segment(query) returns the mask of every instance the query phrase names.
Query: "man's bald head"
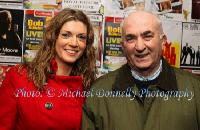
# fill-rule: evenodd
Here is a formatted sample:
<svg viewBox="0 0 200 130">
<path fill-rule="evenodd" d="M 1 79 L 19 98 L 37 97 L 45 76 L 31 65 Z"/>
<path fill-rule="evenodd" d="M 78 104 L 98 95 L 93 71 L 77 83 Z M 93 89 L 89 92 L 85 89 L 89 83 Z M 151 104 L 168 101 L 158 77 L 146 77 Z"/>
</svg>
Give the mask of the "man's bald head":
<svg viewBox="0 0 200 130">
<path fill-rule="evenodd" d="M 155 29 L 156 27 L 160 32 L 161 36 L 162 35 L 164 34 L 161 21 L 158 15 L 152 13 L 147 11 L 138 11 L 130 13 L 127 17 L 126 16 L 121 25 L 122 33 L 122 40 L 124 37 L 125 31 L 125 27 L 131 25 L 129 24 L 133 24 L 133 22 L 137 22 L 141 23 L 147 21 L 148 21 L 154 24 L 155 25 Z"/>
</svg>

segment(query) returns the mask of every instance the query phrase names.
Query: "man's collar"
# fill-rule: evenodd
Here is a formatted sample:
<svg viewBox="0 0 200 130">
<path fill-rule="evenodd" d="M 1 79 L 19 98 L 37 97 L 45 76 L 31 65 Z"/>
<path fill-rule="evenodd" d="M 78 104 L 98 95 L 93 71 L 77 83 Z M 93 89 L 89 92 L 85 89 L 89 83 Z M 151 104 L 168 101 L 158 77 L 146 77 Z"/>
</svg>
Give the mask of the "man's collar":
<svg viewBox="0 0 200 130">
<path fill-rule="evenodd" d="M 162 58 L 163 63 L 162 72 L 161 72 L 159 77 L 158 78 L 158 87 L 164 90 L 169 91 L 174 90 L 178 90 L 177 82 L 176 77 L 174 70 L 164 58 Z"/>
<path fill-rule="evenodd" d="M 178 90 L 177 84 L 176 77 L 175 73 L 173 69 L 167 62 L 163 57 L 162 60 L 162 71 L 159 76 L 158 79 L 157 87 L 165 91 Z M 128 64 L 124 64 L 118 71 L 118 73 L 117 75 L 114 83 L 112 87 L 114 89 L 112 90 L 117 90 L 124 91 L 131 87 L 135 86 L 135 83 L 133 77 L 131 73 L 131 69 Z"/>
<path fill-rule="evenodd" d="M 127 88 L 133 87 L 134 83 L 135 85 L 130 69 L 131 71 L 131 69 L 128 64 L 123 65 L 120 69 L 119 67 L 119 69 L 115 79 L 115 81 L 112 87 L 113 90 L 125 91 Z"/>
<path fill-rule="evenodd" d="M 162 60 L 160 60 L 159 67 L 152 75 L 147 77 L 143 77 L 143 76 L 138 74 L 134 69 L 131 69 L 132 76 L 137 80 L 142 81 L 140 82 L 145 81 L 150 81 L 154 80 L 159 76 L 161 71 L 162 71 Z"/>
</svg>

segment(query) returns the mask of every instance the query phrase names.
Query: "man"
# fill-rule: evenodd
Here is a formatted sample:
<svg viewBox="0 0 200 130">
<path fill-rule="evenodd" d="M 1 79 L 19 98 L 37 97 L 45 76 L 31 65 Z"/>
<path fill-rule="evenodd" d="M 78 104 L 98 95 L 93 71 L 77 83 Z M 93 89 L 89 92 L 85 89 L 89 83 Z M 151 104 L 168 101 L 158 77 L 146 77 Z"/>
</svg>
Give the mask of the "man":
<svg viewBox="0 0 200 130">
<path fill-rule="evenodd" d="M 12 26 L 12 16 L 10 11 L 6 10 L 2 10 L 1 12 L 0 10 L 0 55 L 18 56 L 21 56 L 22 52 L 22 49 L 21 45 L 22 43 L 20 38 L 18 34 L 17 33 L 18 27 L 16 23 L 13 29 Z"/>
<path fill-rule="evenodd" d="M 83 108 L 82 130 L 190 130 L 200 130 L 200 82 L 199 77 L 194 76 L 188 72 L 183 71 L 172 67 L 161 56 L 163 44 L 165 43 L 167 39 L 163 32 L 161 22 L 157 16 L 148 12 L 140 11 L 130 14 L 124 21 L 122 27 L 122 44 L 128 63 L 117 70 L 110 73 L 96 80 L 92 87 L 91 92 L 92 94 L 86 98 L 85 104 Z"/>
</svg>

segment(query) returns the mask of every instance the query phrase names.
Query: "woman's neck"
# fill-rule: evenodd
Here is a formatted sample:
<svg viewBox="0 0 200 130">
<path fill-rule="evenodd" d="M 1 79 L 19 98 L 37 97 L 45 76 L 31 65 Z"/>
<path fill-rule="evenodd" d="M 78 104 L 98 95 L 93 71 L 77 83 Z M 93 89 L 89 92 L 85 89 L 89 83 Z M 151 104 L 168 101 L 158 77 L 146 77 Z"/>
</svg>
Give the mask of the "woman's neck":
<svg viewBox="0 0 200 130">
<path fill-rule="evenodd" d="M 72 70 L 73 66 L 73 64 L 68 64 L 62 61 L 58 58 L 55 58 L 55 59 L 57 63 L 58 68 L 56 74 L 57 75 L 62 75 L 69 76 Z"/>
</svg>

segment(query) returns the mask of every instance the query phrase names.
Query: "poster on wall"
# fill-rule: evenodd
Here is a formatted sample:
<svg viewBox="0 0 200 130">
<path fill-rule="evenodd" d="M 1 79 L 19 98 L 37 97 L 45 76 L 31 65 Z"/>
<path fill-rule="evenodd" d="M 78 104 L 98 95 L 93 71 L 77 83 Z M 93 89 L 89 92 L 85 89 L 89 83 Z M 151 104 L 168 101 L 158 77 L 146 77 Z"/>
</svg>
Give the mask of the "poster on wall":
<svg viewBox="0 0 200 130">
<path fill-rule="evenodd" d="M 123 16 L 123 14 L 121 10 L 123 9 L 122 2 L 121 0 L 120 1 L 118 0 L 103 0 L 101 1 L 103 6 L 104 12 L 105 15 L 112 16 L 118 16 L 119 18 L 120 14 L 122 18 Z"/>
<path fill-rule="evenodd" d="M 171 65 L 175 67 L 180 68 L 180 60 L 181 42 L 182 26 L 182 22 L 176 21 L 163 20 L 162 22 L 163 28 L 163 30 L 167 38 L 167 40 L 164 44 L 162 52 L 163 57 L 165 57 L 165 58 L 168 62 Z"/>
<path fill-rule="evenodd" d="M 23 0 L 0 0 L 0 8 L 5 8 L 18 9 L 23 9 Z"/>
<path fill-rule="evenodd" d="M 23 3 L 25 9 L 36 9 L 51 10 L 61 10 L 62 8 L 62 0 L 24 0 Z"/>
<path fill-rule="evenodd" d="M 181 64 L 181 68 L 194 70 L 195 71 L 196 69 L 200 69 L 200 23 L 188 22 L 183 22 L 182 24 L 183 28 L 182 33 L 182 38 L 181 55 L 181 61 L 180 59 Z"/>
<path fill-rule="evenodd" d="M 148 10 L 155 12 L 160 15 L 161 18 L 164 19 L 171 20 L 182 21 L 186 21 L 190 20 L 191 8 L 191 2 L 190 0 L 186 1 L 188 0 L 183 1 L 185 0 L 146 0 L 145 5 L 145 9 Z"/>
<path fill-rule="evenodd" d="M 145 3 L 144 5 L 145 0 L 115 0 L 116 3 L 120 9 L 125 10 L 131 9 L 134 10 L 143 10 L 144 8 Z"/>
<path fill-rule="evenodd" d="M 87 16 L 89 17 L 92 23 L 94 32 L 94 44 L 93 44 L 95 49 L 96 65 L 99 68 L 101 68 L 102 62 L 101 63 L 102 59 L 102 53 L 103 55 L 102 51 L 103 47 L 102 46 L 102 32 L 103 16 L 100 14 L 88 14 Z"/>
<path fill-rule="evenodd" d="M 192 0 L 192 14 L 191 15 L 192 19 L 198 19 L 199 22 L 200 20 L 200 0 Z"/>
<path fill-rule="evenodd" d="M 101 0 L 63 0 L 62 5 L 63 8 L 70 8 L 77 9 L 92 13 L 102 13 L 101 6 Z"/>
<path fill-rule="evenodd" d="M 104 7 L 104 11 L 106 15 L 111 16 L 119 16 L 117 17 L 121 16 L 122 17 L 128 15 L 130 12 L 138 10 L 144 10 L 145 4 L 145 0 L 102 0 L 102 4 Z"/>
<path fill-rule="evenodd" d="M 106 16 L 105 18 L 104 35 L 104 40 L 103 57 L 103 69 L 110 71 L 112 71 L 119 68 L 120 67 L 124 64 L 126 63 L 126 59 L 123 54 L 122 50 L 121 41 L 121 33 L 120 24 L 123 19 L 120 17 L 112 17 Z"/>
<path fill-rule="evenodd" d="M 25 10 L 25 14 L 24 31 L 24 47 L 25 51 L 23 56 L 25 61 L 29 62 L 32 61 L 36 54 L 41 42 L 43 37 L 43 33 L 45 28 L 45 23 L 52 18 L 53 14 L 53 12 L 51 11 L 32 10 Z"/>
<path fill-rule="evenodd" d="M 22 58 L 22 47 L 23 31 L 23 27 L 24 11 L 19 9 L 2 9 L 1 7 L 0 12 L 0 62 L 9 63 L 17 63 L 21 62 Z"/>
<path fill-rule="evenodd" d="M 181 14 L 182 12 L 183 1 L 181 0 L 158 0 L 156 1 L 157 9 L 159 10 L 157 10 L 160 14 L 165 13 L 174 13 Z"/>
</svg>

